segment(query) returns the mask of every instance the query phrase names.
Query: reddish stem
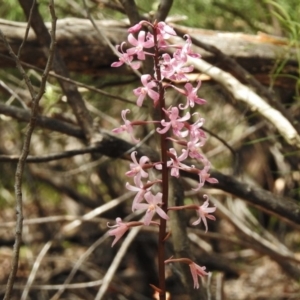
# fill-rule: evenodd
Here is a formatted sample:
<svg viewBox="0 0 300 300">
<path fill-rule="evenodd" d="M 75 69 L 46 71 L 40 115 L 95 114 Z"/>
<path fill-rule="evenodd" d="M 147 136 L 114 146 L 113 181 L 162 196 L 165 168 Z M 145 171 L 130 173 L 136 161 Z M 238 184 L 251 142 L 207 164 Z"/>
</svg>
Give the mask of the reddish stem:
<svg viewBox="0 0 300 300">
<path fill-rule="evenodd" d="M 166 219 L 160 218 L 158 249 L 159 288 L 160 289 L 159 296 L 159 300 L 166 300 L 165 274 L 165 248 L 166 226 Z M 168 151 L 167 146 L 166 137 L 167 139 L 167 133 L 160 135 L 161 154 L 162 174 L 162 203 L 163 201 L 162 208 L 166 213 L 168 209 L 168 200 L 169 178 L 167 164 L 168 157 L 166 152 Z M 159 94 L 160 94 L 159 101 L 160 116 L 160 120 L 165 119 L 165 113 L 163 110 L 165 107 L 165 91 L 163 86 L 162 81 L 161 73 L 159 63 L 159 53 L 157 37 L 156 23 L 153 27 L 154 45 L 154 66 L 156 74 L 156 78 L 158 82 Z"/>
</svg>

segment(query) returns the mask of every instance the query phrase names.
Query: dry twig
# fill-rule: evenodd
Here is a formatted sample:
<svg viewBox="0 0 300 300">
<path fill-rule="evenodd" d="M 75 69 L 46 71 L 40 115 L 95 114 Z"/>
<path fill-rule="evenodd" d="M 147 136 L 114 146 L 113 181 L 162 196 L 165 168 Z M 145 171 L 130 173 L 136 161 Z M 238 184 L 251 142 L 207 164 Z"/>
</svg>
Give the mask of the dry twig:
<svg viewBox="0 0 300 300">
<path fill-rule="evenodd" d="M 42 76 L 41 86 L 37 94 L 35 92 L 29 78 L 25 72 L 19 60 L 18 56 L 15 55 L 2 32 L 0 31 L 1 36 L 10 54 L 16 62 L 17 67 L 25 81 L 32 98 L 32 109 L 29 124 L 27 129 L 23 146 L 19 161 L 17 167 L 15 177 L 16 212 L 17 213 L 16 234 L 15 238 L 14 253 L 12 260 L 12 267 L 8 281 L 6 291 L 4 298 L 5 300 L 9 300 L 11 296 L 11 293 L 15 279 L 16 273 L 18 268 L 19 252 L 22 240 L 23 213 L 22 198 L 22 180 L 24 168 L 27 156 L 28 156 L 31 138 L 36 122 L 36 117 L 38 113 L 38 108 L 39 102 L 44 92 L 48 76 L 52 63 L 54 54 L 55 44 L 56 19 L 53 0 L 50 0 L 49 8 L 50 10 L 52 20 L 50 49 L 46 67 Z"/>
<path fill-rule="evenodd" d="M 234 177 L 212 170 L 211 172 L 211 176 L 217 178 L 219 182 L 218 184 L 214 184 L 213 187 L 235 195 L 253 205 L 258 207 L 263 210 L 278 216 L 287 222 L 295 225 L 300 224 L 300 207 L 296 202 L 291 199 L 272 194 L 272 193 L 261 188 L 252 186 L 246 183 L 241 182 Z M 98 148 L 97 152 L 112 158 L 119 158 L 128 159 L 128 157 L 123 155 L 137 146 L 111 135 L 103 132 L 103 140 L 99 143 L 97 143 Z M 37 115 L 36 124 L 44 128 L 59 132 L 82 139 L 84 139 L 84 135 L 81 129 L 68 123 L 51 118 Z M 0 104 L 0 113 L 16 118 L 18 120 L 27 122 L 29 121 L 30 115 L 28 111 L 18 108 Z M 137 149 L 139 156 L 146 155 L 154 161 L 158 159 L 157 153 L 149 147 L 143 145 Z M 194 180 L 198 180 L 198 176 L 190 173 L 184 173 L 184 176 L 188 177 Z"/>
<path fill-rule="evenodd" d="M 240 82 L 234 77 L 229 73 L 224 71 L 219 68 L 208 63 L 203 60 L 189 58 L 189 61 L 195 68 L 211 77 L 214 80 L 219 83 L 227 90 L 231 93 L 236 100 L 241 101 L 245 103 L 250 107 L 252 111 L 256 111 L 273 125 L 278 131 L 286 141 L 289 144 L 295 146 L 300 149 L 300 136 L 295 128 L 285 116 L 282 112 L 274 108 L 270 105 L 262 98 L 252 90 L 248 87 Z"/>
</svg>

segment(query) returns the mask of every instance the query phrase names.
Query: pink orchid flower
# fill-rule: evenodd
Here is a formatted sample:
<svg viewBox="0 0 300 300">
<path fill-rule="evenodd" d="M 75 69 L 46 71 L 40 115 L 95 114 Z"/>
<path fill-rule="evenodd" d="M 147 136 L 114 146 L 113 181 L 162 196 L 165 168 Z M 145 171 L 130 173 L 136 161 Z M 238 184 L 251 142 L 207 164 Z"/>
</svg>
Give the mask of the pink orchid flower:
<svg viewBox="0 0 300 300">
<path fill-rule="evenodd" d="M 132 122 L 126 119 L 126 114 L 131 111 L 128 109 L 124 110 L 122 110 L 121 115 L 124 122 L 124 125 L 122 125 L 119 127 L 112 130 L 113 133 L 118 133 L 125 132 L 129 133 L 130 137 L 131 137 L 132 141 L 137 142 L 135 143 L 139 142 L 139 139 L 136 139 L 133 135 L 133 131 Z"/>
<path fill-rule="evenodd" d="M 182 137 L 182 138 L 187 136 L 189 132 L 188 131 L 188 130 L 182 132 L 181 130 L 183 129 L 185 125 L 185 121 L 189 120 L 190 119 L 190 115 L 189 111 L 185 116 L 180 118 L 179 115 L 179 111 L 177 107 L 172 107 L 171 109 L 167 110 L 163 109 L 166 114 L 170 120 L 170 122 L 167 122 L 163 119 L 160 124 L 166 128 L 160 129 L 162 128 L 157 128 L 157 132 L 161 134 L 167 133 L 166 132 L 172 127 L 173 132 L 175 136 Z"/>
<path fill-rule="evenodd" d="M 189 150 L 189 155 L 190 157 L 195 159 L 202 160 L 204 159 L 204 157 L 200 152 L 200 147 L 204 146 L 205 140 L 200 140 L 200 142 L 197 134 L 196 135 L 190 136 L 190 141 L 188 141 L 186 145 L 188 152 Z"/>
<path fill-rule="evenodd" d="M 145 193 L 151 189 L 152 185 L 156 184 L 161 182 L 161 180 L 159 179 L 152 181 L 148 181 L 147 184 L 143 185 L 143 184 L 139 179 L 137 176 L 134 177 L 134 181 L 135 185 L 130 185 L 127 181 L 126 186 L 127 189 L 137 193 L 133 201 L 132 206 L 132 210 L 133 212 L 136 208 L 135 207 L 136 204 L 141 202 L 143 200 Z"/>
<path fill-rule="evenodd" d="M 189 123 L 188 127 L 190 135 L 190 140 L 197 141 L 198 145 L 198 148 L 200 145 L 200 147 L 204 145 L 206 140 L 206 135 L 204 131 L 201 128 L 204 124 L 205 121 L 204 118 L 199 118 L 196 122 L 190 125 Z M 198 116 L 198 113 L 194 113 L 193 116 L 197 114 Z M 199 141 L 200 139 L 200 143 Z"/>
<path fill-rule="evenodd" d="M 179 105 L 180 109 L 185 109 L 190 106 L 190 107 L 194 107 L 195 103 L 200 104 L 205 104 L 206 102 L 207 101 L 203 99 L 198 97 L 197 94 L 198 89 L 200 88 L 201 83 L 200 80 L 195 88 L 194 89 L 191 83 L 186 83 L 185 85 L 187 100 L 187 102 L 185 106 L 181 105 L 181 104 Z"/>
<path fill-rule="evenodd" d="M 205 104 L 206 102 L 207 101 L 203 99 L 198 97 L 197 94 L 198 89 L 199 89 L 201 84 L 200 80 L 195 88 L 194 88 L 190 82 L 186 83 L 184 87 L 185 87 L 185 90 L 184 90 L 173 85 L 171 85 L 172 87 L 180 93 L 186 96 L 187 98 L 187 104 L 183 106 L 181 103 L 179 106 L 180 109 L 183 110 L 189 107 L 194 107 L 195 103 L 200 104 Z"/>
<path fill-rule="evenodd" d="M 167 39 L 171 36 L 175 36 L 177 35 L 175 31 L 172 27 L 168 25 L 164 22 L 163 23 L 162 21 L 157 24 L 157 28 L 159 29 L 159 33 L 162 37 L 163 39 Z"/>
<path fill-rule="evenodd" d="M 165 260 L 165 264 L 170 263 L 178 262 L 180 263 L 184 263 L 189 265 L 190 269 L 193 279 L 194 284 L 194 288 L 199 288 L 199 285 L 198 276 L 202 277 L 210 274 L 205 271 L 206 267 L 204 266 L 202 267 L 193 262 L 191 259 L 187 258 L 172 258 Z"/>
<path fill-rule="evenodd" d="M 140 68 L 141 64 L 140 62 L 132 62 L 133 58 L 133 56 L 123 51 L 123 47 L 125 43 L 124 41 L 121 45 L 122 46 L 117 45 L 117 47 L 116 47 L 119 53 L 119 61 L 111 64 L 111 67 L 119 67 L 123 65 L 124 63 L 128 65 L 133 69 L 135 69 L 135 70 Z"/>
<path fill-rule="evenodd" d="M 107 233 L 111 236 L 115 236 L 115 238 L 111 246 L 112 248 L 116 243 L 125 233 L 129 228 L 126 224 L 127 223 L 122 222 L 122 220 L 121 218 L 117 218 L 116 221 L 117 224 L 112 226 L 111 227 L 108 223 L 107 226 L 112 229 Z"/>
<path fill-rule="evenodd" d="M 135 205 L 143 200 L 145 194 L 149 188 L 147 189 L 145 189 L 141 181 L 138 181 L 138 177 L 135 176 L 134 179 L 135 185 L 131 185 L 127 182 L 125 186 L 126 186 L 127 189 L 133 191 L 133 192 L 137 192 L 136 196 L 134 198 L 132 205 L 132 211 L 136 210 L 135 209 Z"/>
<path fill-rule="evenodd" d="M 151 39 L 145 40 L 146 34 L 146 32 L 144 31 L 140 31 L 138 35 L 138 39 L 135 38 L 133 34 L 130 33 L 128 36 L 128 40 L 134 47 L 128 49 L 127 52 L 130 55 L 137 55 L 137 58 L 140 60 L 145 60 L 145 55 L 144 48 L 150 48 L 154 46 L 154 41 Z"/>
<path fill-rule="evenodd" d="M 186 34 L 186 35 L 183 36 L 186 38 L 186 42 L 184 46 L 183 47 L 176 50 L 174 54 L 174 56 L 177 60 L 181 60 L 182 61 L 187 62 L 187 56 L 189 56 L 195 58 L 200 58 L 201 56 L 202 55 L 193 52 L 191 46 L 192 48 L 192 44 L 190 36 Z"/>
<path fill-rule="evenodd" d="M 157 37 L 158 43 L 158 47 L 162 49 L 168 47 L 168 45 L 166 42 L 166 40 L 170 38 L 170 36 L 175 36 L 177 35 L 173 28 L 168 25 L 164 22 L 159 22 L 156 27 L 158 32 Z"/>
<path fill-rule="evenodd" d="M 146 156 L 142 156 L 139 161 L 140 162 L 137 161 L 136 156 L 137 152 L 135 151 L 134 150 L 131 154 L 131 156 L 133 163 L 130 163 L 130 171 L 126 172 L 125 174 L 130 177 L 136 176 L 136 181 L 139 187 L 141 184 L 141 177 L 146 178 L 148 177 L 148 173 L 144 170 L 145 164 L 151 160 Z"/>
<path fill-rule="evenodd" d="M 146 96 L 147 95 L 152 99 L 154 100 L 154 105 L 156 105 L 158 100 L 159 100 L 159 93 L 153 90 L 153 88 L 157 87 L 157 83 L 153 80 L 151 80 L 151 75 L 147 74 L 141 76 L 141 81 L 143 85 L 144 86 L 133 90 L 134 93 L 137 97 L 138 95 L 137 105 L 141 107 Z"/>
<path fill-rule="evenodd" d="M 143 21 L 142 21 L 138 23 L 128 29 L 128 32 L 131 33 L 135 33 L 139 31 L 142 27 Z"/>
<path fill-rule="evenodd" d="M 201 277 L 208 275 L 210 274 L 206 272 L 205 271 L 206 267 L 204 266 L 202 267 L 193 262 L 189 264 L 190 269 L 193 279 L 194 284 L 194 288 L 199 288 L 199 285 L 198 276 Z"/>
<path fill-rule="evenodd" d="M 163 60 L 161 68 L 161 72 L 162 76 L 171 80 L 179 80 L 177 81 L 184 80 L 188 80 L 188 79 L 185 74 L 193 71 L 194 67 L 192 65 L 188 66 L 185 66 L 185 61 L 178 59 L 177 59 L 173 57 L 172 59 L 169 54 L 163 54 L 162 56 Z"/>
<path fill-rule="evenodd" d="M 178 179 L 179 175 L 179 170 L 182 169 L 189 168 L 188 166 L 182 163 L 182 161 L 186 159 L 188 156 L 188 151 L 184 149 L 182 149 L 182 154 L 178 157 L 175 149 L 174 148 L 170 148 L 172 149 L 169 149 L 169 154 L 171 158 L 171 160 L 167 162 L 167 166 L 170 167 L 171 167 L 171 176 L 177 177 Z"/>
<path fill-rule="evenodd" d="M 213 184 L 216 183 L 218 183 L 218 180 L 214 178 L 210 178 L 210 174 L 208 172 L 210 168 L 210 165 L 207 161 L 206 165 L 207 164 L 202 170 L 198 169 L 197 169 L 193 164 L 189 170 L 187 170 L 187 171 L 198 174 L 199 178 L 199 183 L 197 187 L 192 189 L 195 191 L 198 191 L 200 188 L 204 186 L 205 182 L 205 181 Z M 205 159 L 206 158 L 202 159 L 205 160 Z"/>
<path fill-rule="evenodd" d="M 144 196 L 145 199 L 147 203 L 138 203 L 135 205 L 135 209 L 139 209 L 146 210 L 146 214 L 144 220 L 144 224 L 148 226 L 150 223 L 155 213 L 156 213 L 162 218 L 167 220 L 169 219 L 168 215 L 164 212 L 160 206 L 162 203 L 162 193 L 160 193 L 160 192 L 155 195 L 154 196 L 151 192 L 147 192 Z"/>
<path fill-rule="evenodd" d="M 216 211 L 216 207 L 208 207 L 209 205 L 209 200 L 207 195 L 202 196 L 207 199 L 201 206 L 200 205 L 197 211 L 199 217 L 196 221 L 191 224 L 196 226 L 196 225 L 200 224 L 200 223 L 202 219 L 203 222 L 207 233 L 208 227 L 206 218 L 207 218 L 215 221 L 216 220 L 215 216 L 211 215 L 210 214 L 210 213 L 214 213 Z"/>
</svg>

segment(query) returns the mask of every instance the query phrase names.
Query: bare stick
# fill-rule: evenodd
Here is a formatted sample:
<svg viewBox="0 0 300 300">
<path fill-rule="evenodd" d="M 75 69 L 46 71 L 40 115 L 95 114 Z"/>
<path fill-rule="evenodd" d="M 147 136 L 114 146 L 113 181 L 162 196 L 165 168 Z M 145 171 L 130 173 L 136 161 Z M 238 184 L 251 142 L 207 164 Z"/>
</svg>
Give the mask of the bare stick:
<svg viewBox="0 0 300 300">
<path fill-rule="evenodd" d="M 245 82 L 253 88 L 256 93 L 260 95 L 267 100 L 269 104 L 281 113 L 295 128 L 299 134 L 300 130 L 299 127 L 291 115 L 284 107 L 280 102 L 275 100 L 275 94 L 266 88 L 257 80 L 250 74 L 232 58 L 225 54 L 215 46 L 207 44 L 203 42 L 198 39 L 191 37 L 192 43 L 197 46 L 202 48 L 207 51 L 213 53 L 218 59 L 226 64 L 238 78 Z M 186 32 L 175 25 L 175 28 L 178 34 L 184 35 Z"/>
<path fill-rule="evenodd" d="M 29 32 L 31 25 L 31 21 L 33 13 L 33 9 L 36 3 L 36 2 L 37 1 L 33 0 L 29 15 L 27 24 L 26 28 L 25 35 L 19 48 L 17 55 L 18 58 L 20 58 L 21 52 L 27 40 Z"/>
<path fill-rule="evenodd" d="M 117 206 L 121 203 L 133 196 L 134 193 L 130 192 L 128 192 L 115 199 L 111 200 L 107 203 L 104 204 L 99 207 L 82 216 L 81 220 L 75 220 L 71 223 L 63 227 L 62 230 L 63 233 L 70 231 L 81 225 L 84 221 L 93 219 L 101 214 L 102 214 L 107 211 L 112 209 Z"/>
<path fill-rule="evenodd" d="M 70 284 L 64 285 L 66 284 L 55 284 L 51 285 L 47 284 L 42 285 L 32 285 L 31 287 L 32 289 L 41 290 L 60 290 L 61 288 L 68 289 L 81 289 L 85 288 L 98 286 L 102 284 L 102 279 L 93 281 L 77 283 Z M 18 289 L 23 290 L 25 286 L 21 285 L 16 285 L 15 288 Z"/>
<path fill-rule="evenodd" d="M 114 275 L 123 258 L 126 253 L 128 248 L 134 239 L 141 229 L 141 227 L 135 227 L 131 229 L 129 233 L 125 239 L 122 243 L 120 248 L 109 268 L 104 276 L 102 284 L 94 300 L 98 300 L 105 299 L 103 298 L 110 283 L 111 282 Z"/>
<path fill-rule="evenodd" d="M 86 250 L 81 256 L 74 266 L 72 270 L 66 279 L 63 286 L 50 300 L 58 300 L 59 298 L 65 290 L 65 286 L 66 286 L 70 283 L 77 271 L 85 260 L 90 256 L 92 252 L 106 240 L 109 236 L 108 232 L 107 232 L 103 235 Z M 135 212 L 131 214 L 127 217 L 124 219 L 127 221 L 131 220 L 132 218 L 136 218 L 140 214 Z M 131 230 L 133 230 L 139 227 L 136 227 Z"/>
<path fill-rule="evenodd" d="M 50 248 L 51 248 L 53 241 L 48 241 L 44 246 L 40 252 L 37 258 L 34 263 L 33 267 L 29 276 L 26 284 L 23 291 L 21 298 L 21 300 L 26 300 L 31 287 L 36 275 L 42 260 Z"/>
<path fill-rule="evenodd" d="M 27 164 L 28 163 L 41 163 L 68 158 L 78 155 L 80 155 L 88 153 L 93 153 L 98 152 L 98 147 L 96 146 L 91 146 L 81 149 L 77 149 L 65 151 L 61 153 L 45 155 L 43 156 L 32 156 L 28 155 L 26 159 Z M 20 157 L 17 155 L 0 155 L 0 162 L 13 162 L 18 161 Z"/>
<path fill-rule="evenodd" d="M 213 185 L 214 188 L 219 189 L 234 195 L 267 212 L 278 216 L 286 222 L 294 226 L 300 224 L 300 207 L 298 203 L 292 199 L 287 197 L 281 197 L 261 188 L 255 187 L 237 180 L 235 177 L 226 175 L 216 171 L 217 170 L 211 170 L 211 176 L 218 179 L 219 183 Z M 157 153 L 145 145 L 137 146 L 109 134 L 103 132 L 103 140 L 99 143 L 97 143 L 98 148 L 98 152 L 112 158 L 120 158 L 129 159 L 125 154 L 132 149 L 137 149 L 139 156 L 146 155 L 154 161 L 159 159 Z M 78 127 L 62 121 L 47 117 L 41 116 L 37 116 L 36 124 L 44 128 L 45 128 L 79 138 L 80 140 L 84 139 L 83 131 Z M 28 121 L 30 117 L 29 112 L 23 109 L 0 104 L 0 113 L 14 118 L 20 121 Z M 197 181 L 198 179 L 198 175 L 186 172 L 182 175 Z"/>
<path fill-rule="evenodd" d="M 257 250 L 268 255 L 278 263 L 286 273 L 296 280 L 298 280 L 300 275 L 300 262 L 291 251 L 284 251 L 269 241 L 263 238 L 257 233 L 243 224 L 240 219 L 229 211 L 220 201 L 213 197 L 210 197 L 211 201 L 218 207 L 218 211 L 222 213 L 227 219 L 231 223 L 241 232 L 243 233 L 245 239 L 252 243 L 252 248 Z M 293 259 L 293 262 L 289 261 Z"/>
<path fill-rule="evenodd" d="M 62 228 L 63 235 L 64 234 L 74 229 L 79 226 L 85 221 L 93 219 L 97 216 L 104 213 L 104 212 L 113 208 L 129 198 L 133 193 L 129 192 L 103 205 L 84 215 L 82 218 L 75 220 Z M 34 264 L 27 282 L 24 289 L 21 300 L 26 300 L 30 289 L 35 278 L 37 272 L 42 260 L 45 256 L 48 251 L 51 247 L 54 241 L 60 234 L 59 234 L 52 240 L 47 242 L 42 249 L 39 254 Z"/>
<path fill-rule="evenodd" d="M 192 59 L 194 58 L 189 58 L 189 62 L 194 65 L 195 68 L 206 74 L 226 88 L 234 97 L 234 98 L 247 104 L 251 109 L 251 110 L 256 111 L 273 125 L 278 131 L 286 141 L 289 144 L 295 146 L 300 150 L 300 137 L 297 131 L 293 125 L 285 115 L 281 111 L 274 108 L 269 104 L 262 98 L 251 89 L 245 85 L 240 82 L 234 77 L 229 73 L 222 70 L 202 60 Z"/>
<path fill-rule="evenodd" d="M 119 57 L 120 55 L 116 49 L 112 44 L 108 38 L 102 30 L 101 30 L 92 17 L 90 13 L 87 5 L 85 0 L 83 0 L 83 2 L 87 17 L 91 22 L 94 28 L 98 34 L 98 36 L 97 36 L 100 41 L 101 42 L 105 41 L 115 55 Z M 138 78 L 140 78 L 142 74 L 139 71 L 132 68 L 132 71 L 136 74 Z"/>
<path fill-rule="evenodd" d="M 58 300 L 61 295 L 65 290 L 73 278 L 77 271 L 85 260 L 89 257 L 94 250 L 99 246 L 109 237 L 108 233 L 105 233 L 104 235 L 100 237 L 97 241 L 92 244 L 85 253 L 82 254 L 80 258 L 76 263 L 62 286 L 57 292 L 57 293 L 53 295 L 53 297 L 49 300 Z"/>
<path fill-rule="evenodd" d="M 93 137 L 94 130 L 93 127 L 93 121 L 79 92 L 78 91 L 77 87 L 73 84 L 58 80 L 61 87 L 67 98 L 68 103 L 72 109 L 75 116 L 79 125 L 82 129 L 84 133 L 85 140 L 90 141 L 94 138 L 101 138 L 98 136 Z M 50 38 L 48 30 L 38 10 L 38 6 L 34 5 L 32 16 L 32 28 L 38 37 L 41 44 L 42 44 L 45 50 L 48 46 L 50 42 Z M 65 77 L 69 77 L 69 73 L 67 69 L 64 61 L 58 51 L 54 51 L 53 62 L 53 70 L 57 73 Z M 30 12 L 30 3 L 32 3 L 32 0 L 19 0 L 19 4 L 20 3 L 26 15 L 29 16 Z"/>
<path fill-rule="evenodd" d="M 103 224 L 107 224 L 107 219 L 96 218 L 96 217 L 92 219 L 86 219 L 85 216 L 63 215 L 58 215 L 56 216 L 40 217 L 36 218 L 26 219 L 23 220 L 23 227 L 26 226 L 41 224 L 52 223 L 64 222 L 77 221 L 95 223 L 99 223 L 103 222 Z M 16 221 L 11 221 L 7 222 L 4 222 L 0 224 L 0 228 L 8 228 L 12 227 L 16 225 Z"/>
<path fill-rule="evenodd" d="M 15 242 L 13 252 L 11 271 L 8 280 L 4 300 L 7 300 L 11 298 L 11 294 L 15 279 L 18 267 L 19 256 L 19 252 L 22 241 L 23 214 L 22 199 L 22 177 L 27 156 L 28 156 L 31 138 L 35 126 L 36 116 L 38 112 L 38 104 L 43 94 L 48 76 L 52 63 L 55 46 L 55 41 L 56 19 L 53 0 L 50 0 L 49 8 L 50 10 L 52 20 L 51 33 L 51 39 L 50 50 L 45 70 L 43 74 L 40 88 L 37 94 L 34 91 L 33 87 L 18 58 L 13 51 L 2 32 L 0 30 L 0 34 L 9 53 L 14 59 L 18 69 L 22 75 L 30 92 L 32 99 L 32 108 L 30 121 L 26 133 L 22 151 L 17 167 L 15 177 L 16 212 L 17 218 L 15 238 Z"/>
<path fill-rule="evenodd" d="M 0 81 L 0 86 L 4 89 L 9 93 L 10 93 L 12 97 L 12 101 L 11 100 L 7 101 L 6 104 L 7 102 L 6 106 L 7 104 L 8 106 L 8 102 L 10 103 L 15 99 L 17 99 L 19 103 L 20 103 L 23 108 L 27 110 L 29 108 L 26 105 L 17 93 L 10 88 L 6 83 L 1 80 Z"/>
<path fill-rule="evenodd" d="M 134 105 L 136 105 L 136 103 L 130 100 L 125 98 L 118 95 L 114 95 L 90 85 L 85 84 L 80 82 L 58 74 L 51 72 L 49 74 L 50 77 L 53 77 L 71 84 L 73 84 L 80 87 L 83 87 L 89 90 L 117 100 Z M 39 72 L 43 72 L 44 71 L 40 68 L 22 61 L 20 61 L 21 65 Z M 6 60 L 12 60 L 9 56 L 4 56 Z M 147 107 L 147 105 L 143 104 L 143 107 Z M 12 94 L 8 89 L 6 90 Z M 1 53 L 0 52 L 0 56 L 3 56 Z"/>
</svg>

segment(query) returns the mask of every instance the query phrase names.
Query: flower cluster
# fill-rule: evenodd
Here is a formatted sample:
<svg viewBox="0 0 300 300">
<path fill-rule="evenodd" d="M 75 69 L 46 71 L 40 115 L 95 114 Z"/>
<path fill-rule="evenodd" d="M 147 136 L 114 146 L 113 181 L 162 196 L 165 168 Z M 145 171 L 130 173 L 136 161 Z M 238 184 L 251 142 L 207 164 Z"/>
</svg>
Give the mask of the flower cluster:
<svg viewBox="0 0 300 300">
<path fill-rule="evenodd" d="M 168 168 L 170 175 L 178 178 L 181 171 L 193 173 L 199 177 L 199 182 L 193 189 L 197 191 L 207 182 L 212 183 L 218 182 L 215 178 L 211 178 L 209 173 L 210 163 L 200 150 L 206 141 L 206 135 L 202 128 L 205 120 L 197 113 L 191 114 L 188 110 L 196 105 L 206 104 L 205 100 L 198 97 L 197 92 L 201 85 L 200 81 L 194 86 L 189 82 L 188 73 L 192 72 L 194 67 L 188 64 L 188 57 L 200 58 L 200 55 L 193 52 L 191 38 L 186 34 L 184 46 L 176 45 L 168 45 L 167 40 L 172 36 L 176 36 L 175 30 L 162 21 L 152 24 L 146 21 L 142 21 L 129 29 L 128 41 L 130 45 L 125 51 L 126 46 L 125 42 L 118 46 L 119 56 L 119 61 L 112 64 L 112 67 L 119 67 L 125 64 L 134 69 L 139 69 L 147 56 L 153 57 L 154 63 L 154 70 L 153 75 L 145 74 L 141 76 L 142 86 L 132 90 L 137 99 L 136 105 L 141 107 L 146 99 L 150 98 L 153 102 L 154 107 L 159 107 L 163 116 L 156 128 L 156 132 L 162 136 L 162 141 L 176 144 L 164 152 L 166 159 L 158 162 L 151 162 L 147 156 L 141 156 L 138 160 L 136 151 L 131 153 L 130 170 L 125 174 L 133 179 L 134 184 L 126 183 L 126 188 L 136 193 L 132 206 L 132 210 L 145 210 L 145 216 L 142 222 L 123 223 L 119 217 L 116 221 L 116 225 L 109 231 L 110 235 L 115 236 L 112 246 L 117 242 L 130 227 L 142 225 L 161 224 L 152 220 L 156 214 L 162 219 L 166 220 L 170 219 L 167 214 L 169 210 L 190 209 L 195 209 L 199 217 L 192 225 L 198 225 L 202 220 L 207 232 L 207 218 L 215 221 L 215 217 L 210 214 L 216 211 L 216 207 L 209 207 L 209 198 L 205 195 L 206 200 L 203 205 L 193 205 L 177 207 L 168 207 L 162 192 L 154 192 L 160 186 L 169 184 L 162 179 L 151 178 L 150 169 L 161 170 Z M 145 124 L 145 121 L 130 121 L 126 117 L 130 110 L 125 108 L 121 113 L 124 124 L 113 130 L 114 133 L 127 132 L 134 143 L 139 141 L 134 135 L 133 126 Z M 166 107 L 164 100 L 166 88 L 171 88 L 185 97 L 186 102 L 177 106 Z M 171 259 L 164 262 L 184 262 L 190 265 L 195 288 L 199 287 L 197 275 L 203 276 L 209 274 L 204 271 L 206 267 L 200 267 L 188 259 Z M 202 168 L 186 163 L 188 159 L 196 160 Z M 186 82 L 183 88 L 175 86 L 176 81 Z M 148 26 L 150 33 L 142 30 L 143 26 Z M 173 54 L 165 53 L 166 49 L 173 49 Z M 192 122 L 192 117 L 197 120 Z"/>
</svg>

